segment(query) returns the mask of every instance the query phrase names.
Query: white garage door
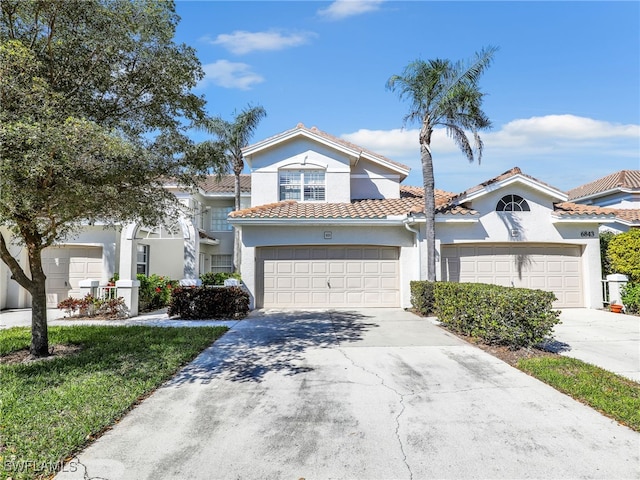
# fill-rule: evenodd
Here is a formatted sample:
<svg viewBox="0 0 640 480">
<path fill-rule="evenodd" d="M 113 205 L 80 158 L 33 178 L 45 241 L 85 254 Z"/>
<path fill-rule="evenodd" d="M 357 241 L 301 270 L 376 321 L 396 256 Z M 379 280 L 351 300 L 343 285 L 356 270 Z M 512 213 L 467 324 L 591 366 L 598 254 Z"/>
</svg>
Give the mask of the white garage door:
<svg viewBox="0 0 640 480">
<path fill-rule="evenodd" d="M 545 290 L 553 292 L 558 299 L 553 307 L 583 307 L 581 272 L 581 250 L 580 246 L 566 245 L 522 244 L 516 245 L 475 245 L 443 246 L 441 255 L 442 275 L 443 280 L 465 282 L 476 282 Z"/>
<path fill-rule="evenodd" d="M 44 271 L 47 278 L 46 284 L 47 292 L 47 308 L 55 308 L 58 302 L 68 297 L 80 298 L 79 282 L 84 279 L 101 279 L 103 264 L 101 247 L 82 247 L 62 246 L 60 247 L 49 247 L 43 251 L 42 258 Z"/>
<path fill-rule="evenodd" d="M 258 278 L 263 278 L 262 287 L 263 297 L 262 306 L 268 308 L 291 307 L 330 308 L 339 307 L 399 307 L 399 248 L 391 247 L 359 246 L 342 246 L 318 247 L 267 247 L 259 249 L 258 258 Z"/>
</svg>

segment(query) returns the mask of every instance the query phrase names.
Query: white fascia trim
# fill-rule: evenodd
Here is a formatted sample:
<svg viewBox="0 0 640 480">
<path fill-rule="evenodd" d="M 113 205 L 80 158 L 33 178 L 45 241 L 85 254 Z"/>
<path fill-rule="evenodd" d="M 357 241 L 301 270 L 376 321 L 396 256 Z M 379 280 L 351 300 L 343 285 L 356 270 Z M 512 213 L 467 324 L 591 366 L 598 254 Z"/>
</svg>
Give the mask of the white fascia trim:
<svg viewBox="0 0 640 480">
<path fill-rule="evenodd" d="M 488 185 L 477 191 L 463 197 L 456 203 L 462 203 L 466 201 L 470 201 L 485 195 L 486 194 L 505 187 L 515 183 L 522 183 L 534 189 L 563 202 L 567 201 L 567 194 L 559 190 L 532 180 L 520 174 L 516 174 L 516 175 L 495 183 Z"/>
<path fill-rule="evenodd" d="M 614 217 L 607 217 L 607 218 L 588 216 L 582 216 L 567 218 L 559 217 L 553 214 L 551 220 L 553 224 L 564 223 L 597 223 L 601 224 L 610 223 L 615 223 L 620 221 Z"/>
<path fill-rule="evenodd" d="M 361 151 L 348 148 L 345 146 L 332 141 L 322 136 L 313 133 L 306 130 L 295 129 L 264 140 L 257 143 L 251 146 L 245 147 L 242 151 L 244 156 L 249 157 L 261 151 L 269 148 L 284 141 L 300 136 L 308 138 L 331 147 L 353 157 L 358 157 Z"/>
<path fill-rule="evenodd" d="M 481 218 L 478 216 L 469 216 L 465 215 L 464 217 L 457 217 L 437 216 L 436 214 L 435 221 L 437 223 L 478 223 Z"/>
<path fill-rule="evenodd" d="M 333 149 L 343 153 L 357 160 L 364 158 L 398 172 L 406 177 L 410 173 L 410 168 L 403 168 L 380 157 L 368 153 L 359 149 L 350 148 L 340 143 L 336 142 L 310 131 L 304 130 L 293 130 L 277 136 L 267 139 L 245 148 L 242 151 L 248 162 L 251 166 L 251 157 L 260 151 L 271 147 L 281 142 L 298 136 L 302 136 L 328 146 Z"/>
<path fill-rule="evenodd" d="M 580 197 L 577 197 L 570 201 L 574 203 L 580 203 L 583 201 L 606 196 L 618 193 L 624 193 L 631 194 L 640 192 L 640 189 L 634 189 L 619 187 L 615 187 L 615 188 L 600 192 L 598 192 Z"/>
<path fill-rule="evenodd" d="M 481 219 L 479 214 L 474 215 L 468 214 L 463 216 L 461 215 L 452 216 L 450 215 L 435 215 L 435 223 L 477 223 Z M 422 216 L 423 217 L 414 217 L 413 222 L 416 223 L 422 224 L 426 223 L 426 219 Z"/>
<path fill-rule="evenodd" d="M 207 193 L 202 193 L 203 197 L 208 198 L 226 198 L 233 199 L 236 195 L 232 192 L 211 192 Z M 251 193 L 243 192 L 241 192 L 240 196 L 242 197 L 249 198 L 251 195 Z"/>
</svg>

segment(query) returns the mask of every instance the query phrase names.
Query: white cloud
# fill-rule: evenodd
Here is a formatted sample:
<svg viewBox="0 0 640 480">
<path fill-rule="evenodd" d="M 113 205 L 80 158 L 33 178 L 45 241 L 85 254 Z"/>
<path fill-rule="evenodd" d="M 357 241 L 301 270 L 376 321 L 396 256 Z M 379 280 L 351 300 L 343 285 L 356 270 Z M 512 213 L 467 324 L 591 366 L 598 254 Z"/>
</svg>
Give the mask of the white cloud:
<svg viewBox="0 0 640 480">
<path fill-rule="evenodd" d="M 518 137 L 523 136 L 534 139 L 538 137 L 565 139 L 582 139 L 624 137 L 640 137 L 640 125 L 621 125 L 567 114 L 564 115 L 551 115 L 514 120 L 504 125 L 501 130 L 505 135 Z"/>
<path fill-rule="evenodd" d="M 367 130 L 369 129 L 361 129 L 355 132 L 340 136 L 350 142 L 367 148 L 372 151 L 393 159 L 413 157 L 419 158 L 420 152 L 419 143 L 419 129 Z M 457 148 L 451 139 L 447 137 L 446 132 L 442 129 L 436 129 L 432 137 L 432 149 L 437 149 L 437 152 L 455 152 Z"/>
<path fill-rule="evenodd" d="M 436 177 L 436 186 L 453 191 L 460 191 L 489 179 L 515 166 L 521 167 L 524 172 L 562 189 L 568 189 L 617 170 L 637 168 L 640 142 L 640 125 L 619 124 L 571 115 L 549 115 L 514 120 L 493 131 L 483 132 L 484 150 L 481 166 L 469 165 L 466 159 L 443 129 L 435 129 L 432 139 L 432 147 Z M 406 184 L 421 184 L 420 152 L 418 142 L 418 129 L 373 130 L 361 129 L 355 132 L 343 134 L 342 138 L 410 166 L 412 170 Z"/>
<path fill-rule="evenodd" d="M 235 54 L 241 55 L 256 51 L 274 51 L 299 46 L 307 43 L 317 35 L 312 32 L 301 32 L 286 34 L 274 30 L 262 32 L 251 32 L 238 30 L 230 34 L 220 34 L 214 39 L 207 37 L 203 37 L 203 40 L 214 45 L 220 45 Z"/>
<path fill-rule="evenodd" d="M 213 63 L 203 65 L 203 69 L 205 73 L 205 77 L 199 85 L 201 87 L 212 84 L 226 88 L 234 88 L 244 90 L 249 90 L 255 85 L 264 81 L 264 78 L 251 70 L 251 66 L 244 63 L 237 63 L 226 60 L 219 60 Z"/>
<path fill-rule="evenodd" d="M 384 0 L 336 0 L 328 8 L 319 10 L 318 14 L 332 20 L 341 20 L 353 16 L 378 10 L 383 1 Z"/>
</svg>

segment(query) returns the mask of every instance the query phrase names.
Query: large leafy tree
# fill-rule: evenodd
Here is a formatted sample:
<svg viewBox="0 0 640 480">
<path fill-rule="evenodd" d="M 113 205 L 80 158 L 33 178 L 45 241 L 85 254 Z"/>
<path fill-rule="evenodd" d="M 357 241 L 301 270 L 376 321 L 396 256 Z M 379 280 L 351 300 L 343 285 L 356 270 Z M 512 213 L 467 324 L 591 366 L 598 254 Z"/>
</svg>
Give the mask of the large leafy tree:
<svg viewBox="0 0 640 480">
<path fill-rule="evenodd" d="M 497 48 L 489 47 L 479 52 L 471 62 L 452 62 L 446 59 L 416 60 L 407 65 L 401 75 L 392 75 L 387 82 L 387 88 L 398 93 L 401 99 L 410 101 L 409 113 L 404 118 L 405 123 L 420 123 L 419 140 L 425 198 L 427 257 L 427 280 L 432 281 L 436 280 L 435 255 L 435 204 L 433 163 L 431 147 L 431 141 L 434 128 L 443 127 L 470 162 L 481 161 L 483 146 L 479 131 L 490 128 L 490 120 L 481 108 L 484 95 L 480 90 L 479 79 L 491 63 Z M 473 141 L 468 137 L 470 132 Z"/>
<path fill-rule="evenodd" d="M 168 177 L 186 182 L 192 180 L 191 144 L 184 132 L 189 125 L 204 118 L 204 100 L 190 91 L 204 75 L 194 50 L 187 46 L 175 44 L 173 38 L 178 19 L 172 2 L 149 0 L 0 0 L 0 228 L 0 257 L 8 266 L 14 279 L 32 295 L 32 337 L 30 351 L 33 356 L 46 356 L 48 352 L 45 277 L 41 259 L 42 249 L 70 238 L 85 221 L 121 222 L 136 221 L 151 225 L 160 223 L 172 208 L 178 208 L 176 200 L 163 186 Z M 12 254 L 11 242 L 20 244 L 27 254 L 28 265 L 23 265 Z"/>
<path fill-rule="evenodd" d="M 244 168 L 244 162 L 242 149 L 247 146 L 259 123 L 266 115 L 266 111 L 263 107 L 259 106 L 248 106 L 238 113 L 234 113 L 234 119 L 230 121 L 217 117 L 207 119 L 202 125 L 207 132 L 214 136 L 214 140 L 201 144 L 200 148 L 208 146 L 210 151 L 215 153 L 210 157 L 214 162 L 214 170 L 220 172 L 220 165 L 224 166 L 223 171 L 232 171 L 235 178 L 234 186 L 235 204 L 235 210 L 239 210 L 241 206 L 240 200 L 241 196 L 240 176 Z M 241 249 L 239 231 L 234 227 L 234 257 L 233 262 L 235 271 L 239 272 Z"/>
</svg>

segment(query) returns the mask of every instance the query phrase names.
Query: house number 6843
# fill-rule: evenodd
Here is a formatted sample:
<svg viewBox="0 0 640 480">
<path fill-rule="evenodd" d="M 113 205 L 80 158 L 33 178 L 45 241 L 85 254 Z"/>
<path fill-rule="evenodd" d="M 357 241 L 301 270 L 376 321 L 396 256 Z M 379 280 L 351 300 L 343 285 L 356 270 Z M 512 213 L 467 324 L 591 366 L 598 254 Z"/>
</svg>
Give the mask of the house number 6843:
<svg viewBox="0 0 640 480">
<path fill-rule="evenodd" d="M 597 234 L 593 231 L 582 231 L 581 233 L 581 237 L 595 237 L 596 235 Z"/>
</svg>

